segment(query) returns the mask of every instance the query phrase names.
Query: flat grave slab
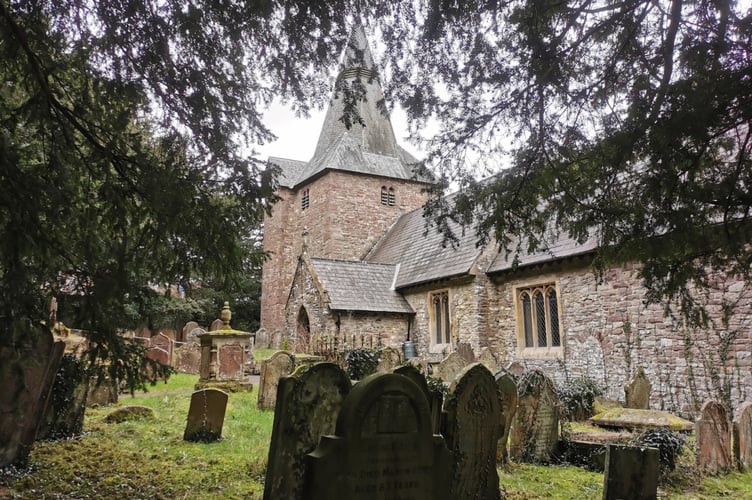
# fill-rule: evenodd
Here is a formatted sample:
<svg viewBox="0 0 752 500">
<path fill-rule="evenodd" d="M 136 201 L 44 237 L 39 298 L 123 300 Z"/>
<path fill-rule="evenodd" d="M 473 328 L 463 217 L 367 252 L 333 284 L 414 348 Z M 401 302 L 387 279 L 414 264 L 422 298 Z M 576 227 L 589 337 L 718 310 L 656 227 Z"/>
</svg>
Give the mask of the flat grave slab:
<svg viewBox="0 0 752 500">
<path fill-rule="evenodd" d="M 614 408 L 601 413 L 590 418 L 590 420 L 593 424 L 601 427 L 620 428 L 634 430 L 640 430 L 660 428 L 687 432 L 692 431 L 694 427 L 693 423 L 667 412 L 656 410 L 633 409 L 627 408 Z"/>
</svg>

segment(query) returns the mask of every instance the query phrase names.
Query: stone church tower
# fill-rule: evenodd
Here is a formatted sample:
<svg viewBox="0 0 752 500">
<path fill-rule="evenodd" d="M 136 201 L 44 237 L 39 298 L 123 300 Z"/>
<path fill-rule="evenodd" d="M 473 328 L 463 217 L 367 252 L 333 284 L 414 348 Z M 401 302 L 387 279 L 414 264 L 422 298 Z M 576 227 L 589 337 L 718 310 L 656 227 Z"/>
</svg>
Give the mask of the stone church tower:
<svg viewBox="0 0 752 500">
<path fill-rule="evenodd" d="M 264 221 L 264 248 L 270 255 L 263 268 L 261 307 L 261 326 L 276 343 L 285 329 L 285 309 L 297 263 L 304 250 L 309 257 L 355 261 L 361 261 L 391 225 L 402 215 L 423 205 L 429 195 L 424 191 L 431 180 L 416 173 L 417 160 L 397 144 L 385 104 L 376 68 L 363 28 L 359 26 L 354 29 L 345 51 L 339 73 L 313 158 L 308 162 L 272 157 L 268 161 L 280 169 L 277 194 L 280 198 Z M 345 95 L 357 95 L 354 102 L 360 119 L 348 125 Z"/>
</svg>

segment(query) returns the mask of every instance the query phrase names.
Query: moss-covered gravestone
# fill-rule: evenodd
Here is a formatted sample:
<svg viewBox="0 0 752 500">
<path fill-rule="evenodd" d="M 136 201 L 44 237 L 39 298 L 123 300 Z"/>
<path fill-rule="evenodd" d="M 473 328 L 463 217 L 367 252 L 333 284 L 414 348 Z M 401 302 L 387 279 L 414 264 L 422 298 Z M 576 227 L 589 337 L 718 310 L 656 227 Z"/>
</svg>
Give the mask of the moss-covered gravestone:
<svg viewBox="0 0 752 500">
<path fill-rule="evenodd" d="M 278 387 L 279 383 L 282 378 L 290 375 L 293 371 L 295 367 L 295 360 L 291 353 L 284 351 L 276 351 L 270 358 L 263 361 L 261 367 L 257 404 L 258 408 L 263 410 L 270 409 L 274 409 L 276 403 Z"/>
<path fill-rule="evenodd" d="M 441 436 L 432 435 L 430 411 L 425 395 L 417 385 L 404 376 L 392 373 L 372 375 L 358 383 L 345 400 L 337 422 L 336 435 L 323 436 L 319 445 L 308 457 L 306 499 L 313 500 L 347 499 L 370 500 L 440 500 L 453 498 L 450 493 L 451 461 L 449 453 Z"/>
<path fill-rule="evenodd" d="M 446 403 L 446 426 L 444 434 L 453 459 L 453 469 L 451 489 L 451 498 L 496 500 L 501 498 L 499 487 L 499 479 L 496 467 L 497 442 L 502 434 L 502 401 L 493 375 L 482 363 L 473 363 L 463 370 L 452 385 Z"/>
<path fill-rule="evenodd" d="M 498 463 L 506 463 L 508 460 L 508 441 L 513 419 L 516 413 L 519 399 L 517 391 L 517 387 L 513 376 L 506 372 L 499 372 L 495 377 L 496 383 L 501 395 L 502 409 L 502 434 L 497 446 L 497 456 L 496 458 Z"/>
<path fill-rule="evenodd" d="M 196 391 L 192 394 L 184 437 L 185 441 L 200 441 L 207 442 L 219 440 L 221 436 L 228 398 L 228 394 L 218 389 L 210 388 Z"/>
<path fill-rule="evenodd" d="M 322 435 L 334 433 L 338 416 L 345 397 L 350 392 L 351 384 L 350 379 L 341 367 L 332 363 L 318 363 L 313 365 L 299 367 L 291 376 L 282 378 L 277 389 L 277 398 L 265 481 L 264 500 L 299 500 L 303 497 L 306 454 L 314 450 Z"/>
<path fill-rule="evenodd" d="M 540 370 L 532 370 L 525 373 L 519 380 L 517 385 L 519 397 L 518 408 L 511 428 L 509 451 L 511 459 L 518 461 L 537 463 L 545 463 L 550 461 L 556 449 L 559 439 L 559 423 L 561 412 L 561 404 L 553 381 Z"/>
<path fill-rule="evenodd" d="M 713 473 L 729 470 L 732 466 L 731 443 L 731 424 L 724 406 L 712 400 L 708 400 L 702 406 L 700 415 L 695 424 L 696 448 L 697 464 L 702 469 L 708 472 Z"/>
<path fill-rule="evenodd" d="M 733 421 L 733 451 L 735 461 L 740 470 L 744 471 L 752 466 L 752 402 L 745 402 L 735 411 Z"/>
</svg>

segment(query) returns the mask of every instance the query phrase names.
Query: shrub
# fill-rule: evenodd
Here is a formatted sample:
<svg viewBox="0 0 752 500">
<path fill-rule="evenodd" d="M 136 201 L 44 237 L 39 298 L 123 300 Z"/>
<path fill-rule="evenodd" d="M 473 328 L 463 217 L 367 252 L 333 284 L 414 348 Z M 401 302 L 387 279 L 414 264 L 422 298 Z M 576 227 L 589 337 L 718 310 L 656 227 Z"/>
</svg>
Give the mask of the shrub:
<svg viewBox="0 0 752 500">
<path fill-rule="evenodd" d="M 375 372 L 378 365 L 379 350 L 365 348 L 357 348 L 349 351 L 345 357 L 345 361 L 348 373 L 351 379 L 355 380 L 359 380 Z"/>
<path fill-rule="evenodd" d="M 572 382 L 557 389 L 557 392 L 562 403 L 564 416 L 570 421 L 584 420 L 590 417 L 594 414 L 594 402 L 596 397 L 600 396 L 603 392 L 601 387 L 593 379 L 586 377 L 582 377 Z"/>
<path fill-rule="evenodd" d="M 666 429 L 650 429 L 635 436 L 630 443 L 634 446 L 638 446 L 656 448 L 659 450 L 661 469 L 667 471 L 673 471 L 676 464 L 676 458 L 680 453 L 686 441 L 686 437 L 680 433 Z"/>
</svg>

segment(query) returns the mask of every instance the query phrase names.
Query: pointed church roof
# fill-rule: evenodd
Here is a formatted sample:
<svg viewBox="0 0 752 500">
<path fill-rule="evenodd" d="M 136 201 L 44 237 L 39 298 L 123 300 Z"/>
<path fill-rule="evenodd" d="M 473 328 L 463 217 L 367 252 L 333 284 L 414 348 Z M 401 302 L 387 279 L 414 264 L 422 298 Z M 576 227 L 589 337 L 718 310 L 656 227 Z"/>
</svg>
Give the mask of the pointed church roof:
<svg viewBox="0 0 752 500">
<path fill-rule="evenodd" d="M 333 94 L 324 121 L 313 158 L 303 165 L 281 158 L 270 158 L 270 162 L 280 167 L 282 173 L 278 178 L 280 185 L 293 188 L 319 175 L 327 170 L 338 170 L 398 179 L 413 179 L 422 182 L 433 182 L 428 177 L 417 176 L 414 170 L 418 161 L 397 144 L 374 61 L 363 27 L 358 24 L 353 30 L 343 55 Z M 346 124 L 343 117 L 347 117 L 354 123 Z"/>
</svg>

